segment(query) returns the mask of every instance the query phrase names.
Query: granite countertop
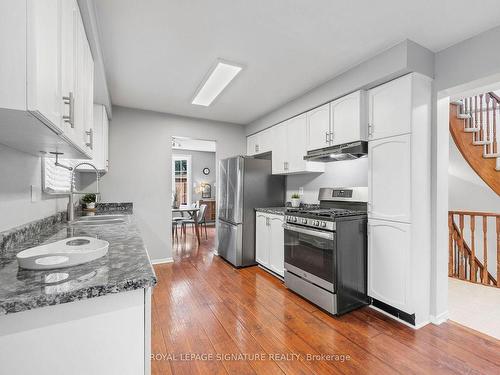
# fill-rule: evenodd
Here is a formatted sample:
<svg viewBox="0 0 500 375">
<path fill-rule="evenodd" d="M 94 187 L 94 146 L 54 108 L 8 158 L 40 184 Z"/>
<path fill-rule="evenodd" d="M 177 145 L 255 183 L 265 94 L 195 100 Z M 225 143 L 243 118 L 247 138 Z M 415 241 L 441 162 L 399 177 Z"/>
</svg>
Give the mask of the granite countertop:
<svg viewBox="0 0 500 375">
<path fill-rule="evenodd" d="M 0 254 L 0 315 L 2 315 L 85 299 L 116 293 L 155 286 L 157 280 L 139 231 L 134 221 L 134 217 L 130 212 L 118 208 L 117 210 L 109 209 L 96 214 L 107 214 L 118 213 L 127 215 L 126 223 L 96 226 L 72 226 L 65 222 L 57 221 L 45 227 L 33 236 L 27 236 L 18 243 L 12 244 Z M 82 265 L 58 269 L 38 271 L 19 269 L 15 254 L 25 249 L 74 236 L 90 236 L 108 241 L 110 245 L 106 256 Z"/>
<path fill-rule="evenodd" d="M 255 208 L 256 211 L 272 214 L 279 215 L 284 215 L 287 209 L 287 207 L 266 207 L 262 208 Z"/>
</svg>

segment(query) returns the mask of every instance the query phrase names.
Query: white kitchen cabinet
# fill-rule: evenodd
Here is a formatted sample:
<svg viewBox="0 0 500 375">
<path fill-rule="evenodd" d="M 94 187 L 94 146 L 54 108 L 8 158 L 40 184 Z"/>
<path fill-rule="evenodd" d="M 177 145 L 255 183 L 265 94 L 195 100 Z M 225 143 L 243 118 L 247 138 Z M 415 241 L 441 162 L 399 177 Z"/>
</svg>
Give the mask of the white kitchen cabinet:
<svg viewBox="0 0 500 375">
<path fill-rule="evenodd" d="M 273 140 L 272 135 L 272 127 L 247 137 L 247 155 L 250 156 L 266 153 L 272 151 Z"/>
<path fill-rule="evenodd" d="M 412 102 L 412 92 L 414 88 L 413 81 L 416 75 L 410 74 L 374 88 L 369 91 L 369 139 L 374 140 L 397 135 L 411 133 L 411 127 L 413 107 Z"/>
<path fill-rule="evenodd" d="M 410 262 L 411 238 L 411 225 L 407 224 L 387 221 L 370 219 L 368 225 L 368 235 L 369 239 L 368 250 L 368 294 L 372 297 L 387 304 L 410 314 L 415 313 L 412 305 L 411 284 L 411 274 L 412 270 Z"/>
<path fill-rule="evenodd" d="M 288 154 L 287 139 L 287 123 L 286 121 L 272 127 L 273 132 L 272 134 L 274 142 L 272 150 L 272 174 L 286 174 L 286 162 Z"/>
<path fill-rule="evenodd" d="M 330 145 L 333 146 L 362 140 L 366 142 L 368 133 L 367 114 L 366 91 L 357 91 L 338 99 L 330 103 L 331 130 L 330 141 Z"/>
<path fill-rule="evenodd" d="M 269 226 L 270 230 L 270 246 L 269 267 L 272 271 L 281 276 L 284 277 L 284 227 L 283 229 L 284 220 L 283 216 L 273 215 L 270 218 Z"/>
<path fill-rule="evenodd" d="M 291 119 L 285 121 L 273 127 L 274 131 L 273 135 L 272 158 L 272 168 L 273 174 L 296 174 L 312 172 L 324 172 L 324 163 L 316 162 L 310 162 L 303 159 L 307 152 L 307 122 L 306 115 L 302 114 Z"/>
<path fill-rule="evenodd" d="M 80 40 L 88 46 L 79 11 L 75 1 L 67 0 L 31 0 L 25 1 L 7 0 L 0 3 L 0 53 L 2 57 L 2 69 L 0 69 L 0 120 L 5 126 L 0 127 L 0 138 L 3 144 L 22 151 L 37 155 L 43 152 L 62 151 L 65 158 L 89 158 L 91 154 L 86 146 L 82 135 L 76 128 L 76 123 L 71 127 L 70 104 L 75 102 L 69 98 L 69 89 L 75 84 L 74 80 L 78 74 L 76 67 L 76 49 L 72 47 L 78 39 L 74 25 L 80 22 L 82 30 Z M 88 126 L 91 113 L 93 90 L 86 89 L 86 122 L 81 126 Z M 93 78 L 90 73 L 93 69 L 93 62 L 89 51 L 86 61 L 86 75 L 87 85 L 93 86 Z M 73 104 L 71 109 L 76 109 Z"/>
<path fill-rule="evenodd" d="M 413 73 L 372 89 L 369 94 L 369 110 L 371 121 L 371 134 L 368 144 L 369 173 L 368 182 L 369 191 L 368 206 L 369 228 L 368 268 L 369 296 L 410 315 L 410 317 L 392 311 L 396 316 L 403 317 L 419 328 L 430 321 L 431 227 L 431 138 L 430 134 L 432 79 Z"/>
<path fill-rule="evenodd" d="M 330 137 L 330 103 L 327 103 L 306 113 L 307 121 L 307 151 L 328 147 L 330 145 L 329 141 Z"/>
<path fill-rule="evenodd" d="M 367 140 L 368 133 L 367 120 L 367 114 L 366 91 L 357 91 L 307 112 L 307 151 L 363 140 Z"/>
<path fill-rule="evenodd" d="M 95 165 L 98 170 L 102 173 L 106 173 L 108 171 L 109 161 L 108 157 L 109 149 L 109 124 L 105 106 L 100 104 L 94 104 L 93 117 L 93 138 L 94 143 L 93 156 L 92 160 L 79 160 L 80 162 L 87 161 Z M 90 172 L 95 173 L 94 169 L 86 165 L 82 165 L 78 170 L 84 172 Z"/>
<path fill-rule="evenodd" d="M 368 170 L 369 210 L 369 218 L 382 219 L 409 223 L 411 220 L 411 193 L 412 189 L 411 180 L 411 135 L 408 134 L 399 136 L 387 138 L 369 142 L 369 166 Z"/>
<path fill-rule="evenodd" d="M 283 216 L 260 212 L 256 212 L 256 261 L 262 266 L 280 276 L 284 278 L 284 231 L 283 226 L 284 220 Z"/>
<path fill-rule="evenodd" d="M 268 226 L 268 217 L 265 213 L 257 212 L 256 215 L 256 238 L 255 240 L 256 262 L 265 267 L 269 267 L 269 240 L 270 234 Z"/>
</svg>

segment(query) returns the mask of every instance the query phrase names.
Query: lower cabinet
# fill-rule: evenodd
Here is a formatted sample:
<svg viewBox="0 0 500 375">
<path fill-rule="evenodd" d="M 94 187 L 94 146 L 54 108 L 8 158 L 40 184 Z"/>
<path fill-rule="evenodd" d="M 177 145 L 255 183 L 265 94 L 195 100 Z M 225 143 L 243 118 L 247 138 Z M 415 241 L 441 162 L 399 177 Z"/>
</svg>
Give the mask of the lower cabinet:
<svg viewBox="0 0 500 375">
<path fill-rule="evenodd" d="M 256 212 L 256 261 L 262 266 L 272 271 L 278 275 L 284 277 L 284 233 L 283 224 L 284 220 L 283 216 L 260 212 Z"/>
<path fill-rule="evenodd" d="M 411 239 L 411 225 L 404 223 L 370 219 L 368 225 L 368 293 L 371 297 L 410 314 L 414 313 L 414 308 L 411 302 L 411 269 L 410 259 Z"/>
</svg>

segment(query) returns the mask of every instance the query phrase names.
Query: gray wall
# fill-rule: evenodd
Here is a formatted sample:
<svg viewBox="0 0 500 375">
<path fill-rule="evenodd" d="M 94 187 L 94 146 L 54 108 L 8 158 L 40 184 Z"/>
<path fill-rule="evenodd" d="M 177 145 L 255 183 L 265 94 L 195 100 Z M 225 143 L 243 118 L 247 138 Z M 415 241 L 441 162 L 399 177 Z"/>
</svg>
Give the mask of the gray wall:
<svg viewBox="0 0 500 375">
<path fill-rule="evenodd" d="M 66 210 L 67 198 L 56 199 L 48 196 L 41 196 L 41 158 L 8 148 L 0 144 L 0 232 L 28 222 L 46 217 L 61 211 Z M 31 185 L 35 185 L 42 200 L 32 203 L 31 198 Z"/>
<path fill-rule="evenodd" d="M 113 120 L 110 126 L 110 170 L 102 179 L 101 187 L 103 201 L 133 201 L 136 219 L 152 260 L 171 258 L 171 157 L 172 153 L 171 142 L 172 135 L 213 140 L 217 142 L 216 160 L 244 153 L 246 149 L 246 143 L 243 127 L 238 125 L 194 119 L 148 111 L 119 107 L 113 107 Z"/>
<path fill-rule="evenodd" d="M 257 132 L 322 104 L 357 90 L 370 88 L 387 81 L 410 72 L 418 72 L 433 78 L 434 70 L 434 54 L 425 48 L 411 41 L 406 40 L 387 50 L 382 52 L 328 81 L 320 86 L 289 102 L 268 114 L 247 125 L 246 130 L 247 135 Z"/>
<path fill-rule="evenodd" d="M 472 84 L 477 87 L 481 85 L 500 81 L 500 48 L 498 48 L 500 37 L 500 26 L 456 44 L 435 54 L 435 83 L 437 91 L 448 90 L 459 86 Z"/>
<path fill-rule="evenodd" d="M 293 175 L 287 177 L 287 200 L 290 200 L 293 193 L 298 193 L 301 186 L 304 192 L 302 198 L 302 202 L 307 203 L 318 203 L 318 190 L 322 187 L 339 187 L 362 186 L 367 186 L 368 180 L 368 158 L 361 158 L 356 160 L 352 160 L 333 162 L 325 164 L 325 173 L 320 174 L 314 173 L 315 174 Z"/>
<path fill-rule="evenodd" d="M 192 159 L 191 170 L 192 168 L 192 183 L 191 187 L 192 195 L 192 202 L 202 199 L 202 194 L 196 192 L 194 185 L 198 186 L 202 182 L 210 184 L 212 188 L 211 193 L 211 198 L 215 198 L 216 192 L 215 181 L 216 183 L 216 171 L 215 152 L 206 152 L 187 150 L 182 150 L 174 149 L 171 153 L 179 155 L 191 155 Z M 207 175 L 203 174 L 203 168 L 209 168 L 211 172 Z"/>
</svg>

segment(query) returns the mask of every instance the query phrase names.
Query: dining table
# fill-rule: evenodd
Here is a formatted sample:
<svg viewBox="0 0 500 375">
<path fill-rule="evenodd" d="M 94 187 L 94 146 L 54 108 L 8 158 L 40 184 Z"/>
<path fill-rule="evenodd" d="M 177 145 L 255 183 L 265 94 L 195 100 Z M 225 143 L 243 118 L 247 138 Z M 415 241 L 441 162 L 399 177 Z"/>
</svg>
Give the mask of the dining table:
<svg viewBox="0 0 500 375">
<path fill-rule="evenodd" d="M 198 219 L 198 212 L 201 210 L 197 207 L 182 207 L 180 208 L 172 208 L 172 215 L 175 213 L 180 213 L 183 217 L 184 213 L 186 213 L 191 216 L 194 222 L 196 237 L 197 237 L 198 245 L 201 243 L 199 230 Z"/>
</svg>

